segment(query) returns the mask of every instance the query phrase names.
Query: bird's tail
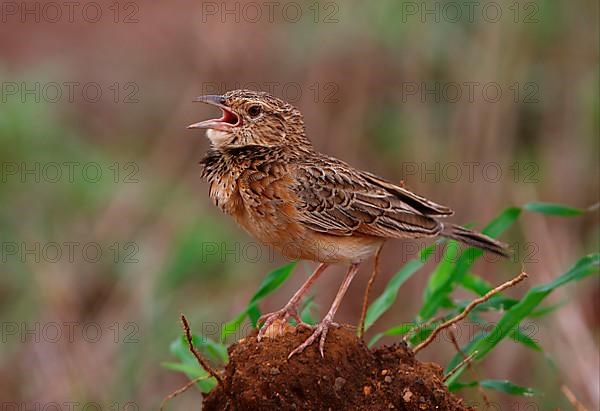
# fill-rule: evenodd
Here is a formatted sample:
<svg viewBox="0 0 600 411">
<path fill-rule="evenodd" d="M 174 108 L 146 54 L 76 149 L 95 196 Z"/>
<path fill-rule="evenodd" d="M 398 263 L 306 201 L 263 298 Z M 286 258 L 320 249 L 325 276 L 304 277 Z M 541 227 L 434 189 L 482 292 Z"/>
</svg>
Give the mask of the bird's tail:
<svg viewBox="0 0 600 411">
<path fill-rule="evenodd" d="M 500 241 L 494 239 L 483 234 L 457 225 L 445 223 L 442 230 L 441 235 L 445 237 L 457 240 L 467 245 L 476 247 L 499 255 L 508 258 L 512 255 L 512 251 L 509 245 Z"/>
</svg>

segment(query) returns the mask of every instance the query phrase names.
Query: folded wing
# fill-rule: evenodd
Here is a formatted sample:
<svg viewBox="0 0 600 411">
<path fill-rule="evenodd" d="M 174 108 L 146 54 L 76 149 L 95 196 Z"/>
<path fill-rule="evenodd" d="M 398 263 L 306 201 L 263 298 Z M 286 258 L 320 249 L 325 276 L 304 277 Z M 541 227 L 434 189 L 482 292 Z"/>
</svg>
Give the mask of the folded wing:
<svg viewBox="0 0 600 411">
<path fill-rule="evenodd" d="M 452 215 L 452 210 L 428 200 L 405 189 L 369 173 L 356 170 L 342 162 L 331 158 L 324 158 L 316 163 L 301 164 L 295 168 L 296 176 L 292 189 L 300 199 L 297 206 L 302 223 L 316 231 L 341 236 L 359 234 L 390 238 L 425 237 L 440 234 L 443 225 L 433 217 Z"/>
</svg>

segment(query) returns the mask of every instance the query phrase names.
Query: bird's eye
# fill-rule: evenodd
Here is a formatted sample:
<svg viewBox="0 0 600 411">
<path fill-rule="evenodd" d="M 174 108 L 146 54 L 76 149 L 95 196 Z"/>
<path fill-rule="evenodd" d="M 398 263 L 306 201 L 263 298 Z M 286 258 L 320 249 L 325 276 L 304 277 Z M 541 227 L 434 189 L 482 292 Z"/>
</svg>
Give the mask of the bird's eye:
<svg viewBox="0 0 600 411">
<path fill-rule="evenodd" d="M 261 112 L 261 107 L 258 105 L 254 105 L 248 108 L 248 114 L 252 117 L 257 117 Z"/>
</svg>

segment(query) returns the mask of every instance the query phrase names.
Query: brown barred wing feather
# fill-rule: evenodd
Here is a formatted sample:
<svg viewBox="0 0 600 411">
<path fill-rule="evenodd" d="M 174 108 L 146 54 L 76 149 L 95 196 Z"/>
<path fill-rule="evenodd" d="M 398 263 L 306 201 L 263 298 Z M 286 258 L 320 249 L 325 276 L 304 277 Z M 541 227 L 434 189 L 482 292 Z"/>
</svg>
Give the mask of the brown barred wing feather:
<svg viewBox="0 0 600 411">
<path fill-rule="evenodd" d="M 439 234 L 442 228 L 441 223 L 420 211 L 430 210 L 434 214 L 446 209 L 405 190 L 380 180 L 372 181 L 376 178 L 371 175 L 365 175 L 336 159 L 321 159 L 316 162 L 297 164 L 295 168 L 295 182 L 291 188 L 299 196 L 298 209 L 301 223 L 316 231 L 340 236 L 361 235 L 389 238 L 427 237 Z"/>
</svg>

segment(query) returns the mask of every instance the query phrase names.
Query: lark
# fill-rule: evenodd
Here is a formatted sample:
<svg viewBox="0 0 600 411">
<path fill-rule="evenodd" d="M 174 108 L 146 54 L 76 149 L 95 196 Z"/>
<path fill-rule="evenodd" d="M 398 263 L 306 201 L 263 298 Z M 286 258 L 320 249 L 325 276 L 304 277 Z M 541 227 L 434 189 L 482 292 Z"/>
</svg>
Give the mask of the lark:
<svg viewBox="0 0 600 411">
<path fill-rule="evenodd" d="M 282 309 L 261 317 L 258 339 L 262 339 L 271 324 L 293 318 L 298 324 L 311 328 L 313 332 L 307 340 L 290 353 L 290 357 L 301 352 L 319 338 L 319 351 L 323 355 L 328 328 L 339 325 L 332 321 L 343 297 L 362 262 L 372 256 L 387 239 L 435 237 L 442 236 L 504 256 L 509 254 L 508 245 L 477 232 L 444 221 L 453 211 L 374 174 L 357 169 L 340 160 L 316 151 L 307 135 L 301 112 L 290 104 L 267 93 L 248 90 L 234 90 L 222 95 L 209 95 L 198 97 L 194 101 L 210 104 L 223 110 L 221 117 L 189 125 L 189 129 L 206 129 L 211 147 L 201 162 L 202 176 L 209 182 L 209 194 L 214 204 L 231 217 L 252 236 L 290 258 L 309 260 L 321 263 Z M 315 281 L 332 264 L 348 264 L 348 270 L 329 310 L 320 323 L 315 326 L 304 325 L 298 313 L 299 303 Z"/>
</svg>

